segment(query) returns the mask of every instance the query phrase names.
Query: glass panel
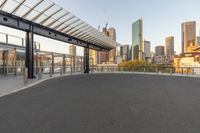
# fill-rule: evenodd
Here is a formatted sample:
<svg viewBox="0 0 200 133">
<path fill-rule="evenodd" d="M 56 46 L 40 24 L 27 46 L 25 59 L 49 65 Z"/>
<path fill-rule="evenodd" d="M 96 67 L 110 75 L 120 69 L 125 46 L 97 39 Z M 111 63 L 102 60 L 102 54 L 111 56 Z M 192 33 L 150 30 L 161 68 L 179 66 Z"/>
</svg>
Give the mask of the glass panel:
<svg viewBox="0 0 200 133">
<path fill-rule="evenodd" d="M 0 42 L 5 43 L 6 43 L 6 34 L 2 33 L 0 33 Z"/>
<path fill-rule="evenodd" d="M 68 12 L 64 10 L 61 10 L 61 11 L 54 15 L 52 18 L 57 19 L 61 17 L 62 16 Z"/>
<path fill-rule="evenodd" d="M 31 8 L 36 5 L 39 1 L 42 1 L 40 0 L 26 0 L 24 4 L 25 5 L 29 7 L 30 8 Z"/>
<path fill-rule="evenodd" d="M 49 7 L 49 6 L 53 4 L 54 3 L 48 0 L 46 0 L 44 1 L 41 3 L 40 2 L 40 6 L 39 4 L 35 9 L 36 10 L 40 12 L 41 12 L 45 9 Z"/>
<path fill-rule="evenodd" d="M 45 15 L 50 16 L 51 15 L 60 9 L 60 7 L 56 5 L 53 6 L 53 7 L 44 13 Z"/>
<path fill-rule="evenodd" d="M 18 6 L 19 3 L 15 1 L 11 0 L 7 0 L 6 4 L 5 5 L 2 10 L 4 10 L 6 12 L 11 13 L 13 10 L 14 9 Z"/>
<path fill-rule="evenodd" d="M 46 26 L 51 23 L 55 21 L 56 20 L 51 18 L 49 19 L 42 25 Z"/>
<path fill-rule="evenodd" d="M 57 21 L 58 22 L 56 22 L 50 27 L 52 28 L 60 24 L 61 23 Z"/>
<path fill-rule="evenodd" d="M 43 15 L 40 16 L 36 21 L 36 23 L 41 23 L 45 18 L 46 20 L 47 16 L 43 14 Z"/>
<path fill-rule="evenodd" d="M 17 10 L 17 11 L 15 15 L 16 15 L 20 17 L 22 17 L 26 11 L 27 12 L 29 9 L 29 8 L 23 5 Z"/>
<path fill-rule="evenodd" d="M 26 19 L 31 20 L 36 16 L 41 13 L 38 12 L 33 10 L 34 11 L 30 11 L 32 12 L 26 17 Z"/>
</svg>

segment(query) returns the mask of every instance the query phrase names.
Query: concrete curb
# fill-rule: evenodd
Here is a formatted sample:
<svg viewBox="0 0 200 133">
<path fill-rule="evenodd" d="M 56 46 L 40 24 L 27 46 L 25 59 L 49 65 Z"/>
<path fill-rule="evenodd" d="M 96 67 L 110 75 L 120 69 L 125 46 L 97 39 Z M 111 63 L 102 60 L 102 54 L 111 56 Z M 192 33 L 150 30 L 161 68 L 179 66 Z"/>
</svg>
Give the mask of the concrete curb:
<svg viewBox="0 0 200 133">
<path fill-rule="evenodd" d="M 71 75 L 65 75 L 59 76 L 51 77 L 44 79 L 38 80 L 38 81 L 27 85 L 21 88 L 17 89 L 13 91 L 7 92 L 9 93 L 4 93 L 0 94 L 0 98 L 11 94 L 16 93 L 23 90 L 27 89 L 41 83 L 45 81 L 47 81 L 53 79 L 64 77 L 72 76 L 79 75 L 84 75 L 82 74 L 73 74 Z"/>
<path fill-rule="evenodd" d="M 147 73 L 141 72 L 94 72 L 89 74 L 133 74 L 148 75 L 155 75 L 166 76 L 179 77 L 194 78 L 200 78 L 200 76 L 190 75 L 181 75 L 175 74 L 169 75 L 171 74 L 166 74 L 158 73 L 160 74 L 155 73 L 151 73 L 145 72 Z M 32 83 L 28 85 L 23 87 L 7 93 L 4 93 L 0 94 L 0 97 L 3 97 L 10 94 L 16 93 L 18 92 L 26 89 L 41 83 L 45 81 L 46 81 L 57 78 L 70 76 L 81 75 L 85 75 L 83 74 L 74 74 L 70 75 L 66 75 L 58 76 L 53 77 L 40 80 L 34 83 Z"/>
</svg>

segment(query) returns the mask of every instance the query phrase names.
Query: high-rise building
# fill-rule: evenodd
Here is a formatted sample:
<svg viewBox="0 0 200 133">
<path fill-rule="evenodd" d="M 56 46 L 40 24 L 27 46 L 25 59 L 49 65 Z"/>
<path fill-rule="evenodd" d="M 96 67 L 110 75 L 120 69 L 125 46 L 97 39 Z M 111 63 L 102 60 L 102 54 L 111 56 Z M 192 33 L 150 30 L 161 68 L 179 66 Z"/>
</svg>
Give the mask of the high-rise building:
<svg viewBox="0 0 200 133">
<path fill-rule="evenodd" d="M 172 36 L 168 36 L 170 37 L 166 37 L 165 40 L 165 54 L 167 57 L 171 57 L 174 56 L 174 37 Z"/>
<path fill-rule="evenodd" d="M 135 45 L 133 48 L 133 55 L 131 55 L 135 58 L 132 60 L 139 60 L 139 45 Z"/>
<path fill-rule="evenodd" d="M 69 48 L 69 55 L 74 56 L 76 56 L 76 46 L 74 45 L 70 45 Z"/>
<path fill-rule="evenodd" d="M 113 63 L 116 62 L 116 49 L 117 48 L 113 49 L 109 52 L 109 62 Z M 116 41 L 116 30 L 113 28 L 109 28 L 108 30 L 108 34 L 109 38 L 110 38 L 115 41 Z"/>
<path fill-rule="evenodd" d="M 100 64 L 107 63 L 109 60 L 109 52 L 107 51 L 100 51 Z M 102 33 L 106 35 L 107 36 L 109 36 L 109 32 L 108 32 L 106 27 L 105 27 L 103 28 L 102 29 Z"/>
<path fill-rule="evenodd" d="M 182 54 L 188 52 L 188 51 L 187 49 L 191 46 L 195 46 L 196 44 L 196 23 L 195 21 L 192 21 L 188 22 L 184 22 L 182 25 Z"/>
<path fill-rule="evenodd" d="M 147 60 L 151 58 L 151 42 L 149 41 L 144 40 L 144 54 L 145 60 Z"/>
<path fill-rule="evenodd" d="M 130 56 L 129 51 L 130 53 L 129 46 L 130 45 L 124 45 L 120 47 L 120 54 L 122 58 L 123 61 L 128 61 L 130 59 L 129 54 Z"/>
<path fill-rule="evenodd" d="M 94 65 L 98 64 L 98 51 L 90 49 L 89 52 L 89 56 L 92 60 L 92 64 Z"/>
<path fill-rule="evenodd" d="M 164 46 L 156 46 L 155 49 L 155 55 L 158 56 L 164 56 Z"/>
<path fill-rule="evenodd" d="M 116 41 L 116 32 L 115 28 L 109 28 L 108 30 L 108 34 L 109 38 L 110 38 L 115 41 Z"/>
<path fill-rule="evenodd" d="M 137 60 L 141 61 L 143 58 L 142 59 L 143 49 L 143 22 L 142 18 L 138 20 L 132 24 L 132 45 L 133 49 L 132 50 L 132 60 Z"/>
<path fill-rule="evenodd" d="M 197 45 L 200 46 L 200 36 L 197 36 Z"/>
</svg>

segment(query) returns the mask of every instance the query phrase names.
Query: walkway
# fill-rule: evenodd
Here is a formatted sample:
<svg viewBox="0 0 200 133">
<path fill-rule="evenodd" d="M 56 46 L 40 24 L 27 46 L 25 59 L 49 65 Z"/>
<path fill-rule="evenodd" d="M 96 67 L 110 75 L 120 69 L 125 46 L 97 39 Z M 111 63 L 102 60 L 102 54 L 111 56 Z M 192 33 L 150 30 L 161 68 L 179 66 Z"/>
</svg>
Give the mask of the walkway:
<svg viewBox="0 0 200 133">
<path fill-rule="evenodd" d="M 92 74 L 88 75 L 82 75 L 70 76 L 49 80 L 28 89 L 0 98 L 0 132 L 3 133 L 199 133 L 200 129 L 200 82 L 199 78 L 176 77 L 165 76 L 149 75 L 125 74 Z"/>
</svg>

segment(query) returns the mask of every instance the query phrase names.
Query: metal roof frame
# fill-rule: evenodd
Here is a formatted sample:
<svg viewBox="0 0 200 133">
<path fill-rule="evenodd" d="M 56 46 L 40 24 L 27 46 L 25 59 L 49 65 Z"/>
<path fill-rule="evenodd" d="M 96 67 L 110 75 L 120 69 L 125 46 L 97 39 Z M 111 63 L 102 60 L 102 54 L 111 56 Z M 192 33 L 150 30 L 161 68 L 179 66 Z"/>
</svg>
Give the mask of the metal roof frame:
<svg viewBox="0 0 200 133">
<path fill-rule="evenodd" d="M 53 32 L 55 36 L 51 37 L 58 40 L 67 40 L 63 38 L 65 37 L 64 36 L 68 37 L 69 42 L 72 37 L 72 44 L 77 44 L 77 41 L 78 42 L 83 42 L 85 43 L 80 43 L 77 45 L 82 44 L 84 44 L 84 46 L 86 46 L 85 44 L 94 45 L 94 47 L 104 48 L 109 50 L 114 48 L 119 44 L 113 40 L 105 35 L 101 33 L 96 29 L 91 26 L 84 21 L 74 15 L 60 6 L 56 4 L 50 0 L 35 0 L 34 4 L 30 4 L 32 0 L 4 0 L 4 1 L 0 3 L 0 8 L 1 14 L 0 19 L 6 17 L 15 21 L 21 24 L 21 27 L 16 25 L 15 26 L 11 25 L 11 21 L 8 25 L 4 22 L 0 22 L 0 24 L 18 28 L 19 29 L 26 29 L 27 25 L 31 25 L 35 26 L 35 29 L 37 29 L 36 34 L 44 34 L 43 36 L 49 37 L 46 34 L 47 30 L 49 33 Z M 11 2 L 16 4 L 18 6 L 8 6 L 7 4 Z M 7 12 L 7 9 L 4 8 L 5 6 L 11 8 L 11 12 Z M 62 35 L 62 39 L 57 37 L 56 34 Z M 22 23 L 26 23 L 26 26 L 22 27 Z M 42 33 L 39 33 L 39 30 L 41 30 Z M 44 9 L 40 8 L 43 7 L 44 5 Z"/>
</svg>

